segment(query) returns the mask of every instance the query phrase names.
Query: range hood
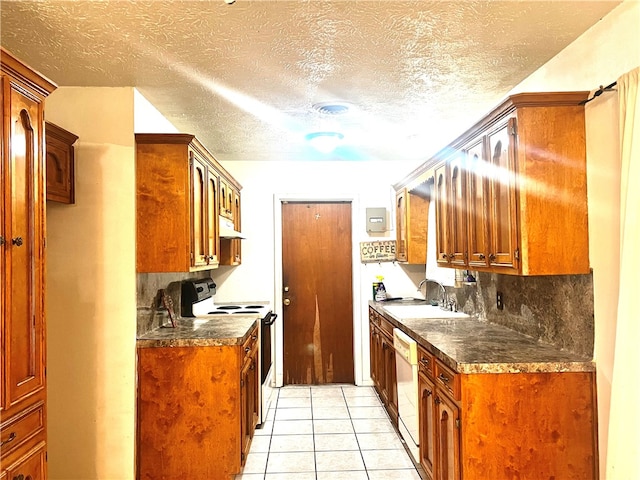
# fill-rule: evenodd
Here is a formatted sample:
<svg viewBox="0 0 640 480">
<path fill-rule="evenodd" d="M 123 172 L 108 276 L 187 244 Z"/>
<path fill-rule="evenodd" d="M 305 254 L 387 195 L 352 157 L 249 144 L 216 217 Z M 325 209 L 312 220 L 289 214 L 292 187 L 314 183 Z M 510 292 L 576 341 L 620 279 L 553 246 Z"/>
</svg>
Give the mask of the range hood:
<svg viewBox="0 0 640 480">
<path fill-rule="evenodd" d="M 236 239 L 245 239 L 245 237 L 239 232 L 234 229 L 234 225 L 232 221 L 220 215 L 219 220 L 219 238 Z"/>
</svg>

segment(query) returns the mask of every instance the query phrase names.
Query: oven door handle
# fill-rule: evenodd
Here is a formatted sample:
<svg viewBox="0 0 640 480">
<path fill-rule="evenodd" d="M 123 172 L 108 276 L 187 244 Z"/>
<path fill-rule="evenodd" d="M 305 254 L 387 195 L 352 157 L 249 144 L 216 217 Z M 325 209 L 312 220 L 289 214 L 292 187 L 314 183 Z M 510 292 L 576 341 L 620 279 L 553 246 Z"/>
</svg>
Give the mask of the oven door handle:
<svg viewBox="0 0 640 480">
<path fill-rule="evenodd" d="M 275 321 L 278 315 L 277 313 L 270 313 L 270 318 L 269 320 L 265 320 L 264 325 L 268 326 L 272 325 Z"/>
</svg>

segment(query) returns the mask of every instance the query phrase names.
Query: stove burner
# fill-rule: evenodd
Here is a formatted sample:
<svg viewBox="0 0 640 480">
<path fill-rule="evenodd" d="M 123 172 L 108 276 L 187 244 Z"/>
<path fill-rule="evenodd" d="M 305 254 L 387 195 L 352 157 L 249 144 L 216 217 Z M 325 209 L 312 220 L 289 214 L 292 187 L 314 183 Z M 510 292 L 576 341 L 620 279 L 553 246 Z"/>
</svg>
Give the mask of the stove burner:
<svg viewBox="0 0 640 480">
<path fill-rule="evenodd" d="M 242 315 L 251 314 L 257 314 L 261 312 L 254 310 L 250 310 L 240 309 L 240 307 L 234 307 L 228 306 L 230 307 L 218 307 L 219 309 L 212 311 L 208 312 L 207 315 L 228 314 L 238 314 Z M 234 311 L 228 311 L 232 309 Z"/>
<path fill-rule="evenodd" d="M 235 305 L 228 305 L 226 306 L 222 305 L 224 306 L 218 306 L 217 308 L 221 310 L 234 310 L 242 308 L 241 306 Z"/>
<path fill-rule="evenodd" d="M 250 309 L 259 309 L 264 308 L 264 305 L 248 305 L 243 308 Z"/>
</svg>

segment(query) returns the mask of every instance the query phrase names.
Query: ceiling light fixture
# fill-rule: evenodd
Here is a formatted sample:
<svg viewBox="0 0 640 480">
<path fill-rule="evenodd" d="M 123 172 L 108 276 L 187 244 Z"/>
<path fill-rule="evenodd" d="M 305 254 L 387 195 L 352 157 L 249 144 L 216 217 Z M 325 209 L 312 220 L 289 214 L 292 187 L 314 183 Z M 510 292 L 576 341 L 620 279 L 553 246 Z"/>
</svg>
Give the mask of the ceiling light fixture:
<svg viewBox="0 0 640 480">
<path fill-rule="evenodd" d="M 345 137 L 342 133 L 331 131 L 322 131 L 320 132 L 315 132 L 307 134 L 305 138 L 309 143 L 312 146 L 317 150 L 323 153 L 331 153 L 342 141 Z"/>
<path fill-rule="evenodd" d="M 316 111 L 322 114 L 327 115 L 344 115 L 350 111 L 350 105 L 346 103 L 342 102 L 321 102 L 313 105 L 312 108 Z"/>
</svg>

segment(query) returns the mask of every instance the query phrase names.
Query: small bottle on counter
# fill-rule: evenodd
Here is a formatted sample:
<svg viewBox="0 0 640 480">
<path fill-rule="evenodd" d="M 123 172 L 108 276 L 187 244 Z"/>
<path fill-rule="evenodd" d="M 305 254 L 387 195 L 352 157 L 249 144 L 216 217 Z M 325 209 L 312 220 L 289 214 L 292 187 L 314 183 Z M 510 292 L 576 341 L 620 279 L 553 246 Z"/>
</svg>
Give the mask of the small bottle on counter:
<svg viewBox="0 0 640 480">
<path fill-rule="evenodd" d="M 376 301 L 382 301 L 386 299 L 386 290 L 383 282 L 384 276 L 378 275 L 375 282 L 373 282 L 373 299 Z"/>
</svg>

